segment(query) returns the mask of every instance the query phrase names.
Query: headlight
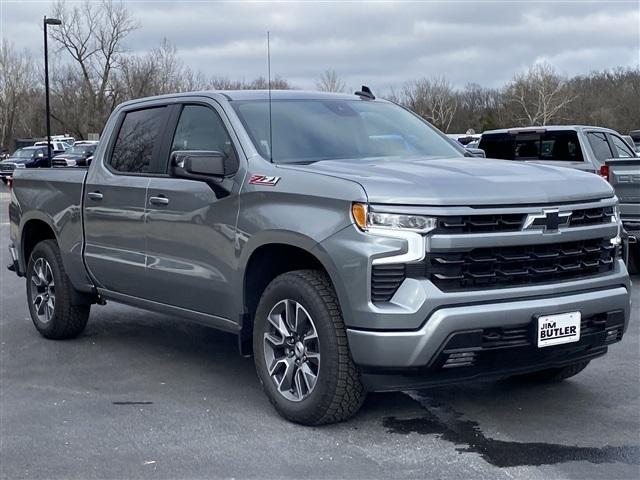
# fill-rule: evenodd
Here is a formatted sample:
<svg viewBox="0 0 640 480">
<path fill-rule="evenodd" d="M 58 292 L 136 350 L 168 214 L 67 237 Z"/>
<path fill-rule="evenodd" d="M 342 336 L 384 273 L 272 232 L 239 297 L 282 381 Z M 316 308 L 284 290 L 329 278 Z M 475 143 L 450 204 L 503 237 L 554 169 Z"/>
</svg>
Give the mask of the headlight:
<svg viewBox="0 0 640 480">
<path fill-rule="evenodd" d="M 16 164 L 15 167 L 17 169 L 21 169 L 26 168 L 25 164 Z"/>
<path fill-rule="evenodd" d="M 365 204 L 355 203 L 352 207 L 352 215 L 358 227 L 364 231 L 371 229 L 383 229 L 405 231 L 409 231 L 419 233 L 427 233 L 435 229 L 437 225 L 437 219 L 433 217 L 429 217 L 418 215 L 371 212 Z"/>
</svg>

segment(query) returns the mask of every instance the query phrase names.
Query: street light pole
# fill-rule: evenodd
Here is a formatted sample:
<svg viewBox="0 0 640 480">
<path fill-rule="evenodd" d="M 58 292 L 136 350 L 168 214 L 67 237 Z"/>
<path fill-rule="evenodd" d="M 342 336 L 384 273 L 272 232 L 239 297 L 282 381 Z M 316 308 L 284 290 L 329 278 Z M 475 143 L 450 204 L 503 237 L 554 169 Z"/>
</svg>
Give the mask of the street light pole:
<svg viewBox="0 0 640 480">
<path fill-rule="evenodd" d="M 50 109 L 49 86 L 48 63 L 48 44 L 47 25 L 61 25 L 62 22 L 58 19 L 52 18 L 47 18 L 45 15 L 43 20 L 44 32 L 44 46 L 45 68 L 45 87 L 46 109 L 46 132 L 47 136 L 46 140 L 47 144 L 48 160 L 50 166 L 52 161 L 51 154 L 51 143 L 50 120 Z"/>
</svg>

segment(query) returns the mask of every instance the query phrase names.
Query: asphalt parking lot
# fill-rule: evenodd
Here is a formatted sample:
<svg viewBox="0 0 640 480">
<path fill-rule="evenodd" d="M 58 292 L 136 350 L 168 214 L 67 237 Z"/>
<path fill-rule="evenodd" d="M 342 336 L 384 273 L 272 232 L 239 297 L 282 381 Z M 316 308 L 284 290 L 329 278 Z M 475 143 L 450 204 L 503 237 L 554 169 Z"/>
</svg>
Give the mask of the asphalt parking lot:
<svg viewBox="0 0 640 480">
<path fill-rule="evenodd" d="M 170 317 L 113 304 L 93 308 L 88 328 L 77 340 L 54 342 L 41 338 L 30 323 L 23 281 L 4 268 L 9 263 L 8 240 L 7 189 L 0 185 L 0 478 L 202 478 L 206 477 L 311 478 L 608 478 L 640 478 L 640 326 L 637 306 L 625 339 L 575 378 L 562 384 L 533 386 L 511 381 L 471 384 L 426 391 L 370 395 L 360 413 L 350 422 L 318 428 L 298 427 L 279 418 L 261 391 L 251 359 L 238 357 L 235 337 Z M 632 293 L 635 305 L 640 305 L 639 277 Z"/>
</svg>

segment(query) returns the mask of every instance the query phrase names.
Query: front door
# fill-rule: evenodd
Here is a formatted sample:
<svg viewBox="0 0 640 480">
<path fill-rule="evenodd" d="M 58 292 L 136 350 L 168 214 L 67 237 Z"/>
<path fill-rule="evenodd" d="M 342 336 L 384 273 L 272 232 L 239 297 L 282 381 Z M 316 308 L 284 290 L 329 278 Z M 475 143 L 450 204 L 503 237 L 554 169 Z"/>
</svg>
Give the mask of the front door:
<svg viewBox="0 0 640 480">
<path fill-rule="evenodd" d="M 111 139 L 101 158 L 97 158 L 89 171 L 84 194 L 85 256 L 87 266 L 99 286 L 113 292 L 138 297 L 144 293 L 146 261 L 145 210 L 148 186 L 153 174 L 157 172 L 157 155 L 163 130 L 166 124 L 168 107 L 160 106 L 121 113 L 118 121 L 117 136 Z"/>
<path fill-rule="evenodd" d="M 238 197 L 240 173 L 236 173 L 229 181 L 232 186 L 230 193 L 226 195 L 215 192 L 206 182 L 173 177 L 169 175 L 151 178 L 147 194 L 147 278 L 151 287 L 147 294 L 150 299 L 190 310 L 232 319 L 231 285 L 235 259 L 236 220 L 238 209 Z M 172 151 L 204 150 L 221 152 L 231 164 L 238 165 L 238 156 L 223 112 L 215 104 L 181 104 L 174 136 L 167 154 L 167 163 Z"/>
</svg>

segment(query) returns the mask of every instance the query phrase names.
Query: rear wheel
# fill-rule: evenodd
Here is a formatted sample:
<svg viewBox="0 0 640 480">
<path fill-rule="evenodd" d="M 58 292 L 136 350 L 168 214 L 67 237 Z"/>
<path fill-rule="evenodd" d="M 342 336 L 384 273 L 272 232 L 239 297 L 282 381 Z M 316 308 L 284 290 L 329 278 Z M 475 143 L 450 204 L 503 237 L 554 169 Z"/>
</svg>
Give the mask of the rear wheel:
<svg viewBox="0 0 640 480">
<path fill-rule="evenodd" d="M 282 274 L 272 281 L 264 291 L 257 309 L 253 332 L 254 358 L 256 369 L 266 395 L 279 413 L 288 420 L 307 425 L 316 425 L 339 422 L 348 419 L 360 408 L 365 396 L 358 371 L 351 358 L 347 342 L 345 326 L 335 292 L 326 273 L 313 270 L 300 270 Z"/>
<path fill-rule="evenodd" d="M 90 313 L 90 305 L 72 305 L 73 288 L 63 266 L 59 248 L 54 240 L 46 240 L 37 244 L 33 250 L 28 263 L 26 278 L 30 313 L 34 325 L 40 334 L 49 339 L 64 339 L 76 337 L 84 330 Z"/>
<path fill-rule="evenodd" d="M 514 376 L 515 379 L 530 382 L 558 382 L 567 379 L 576 375 L 586 368 L 590 361 L 586 361 L 564 367 L 548 369 L 530 373 Z"/>
</svg>

